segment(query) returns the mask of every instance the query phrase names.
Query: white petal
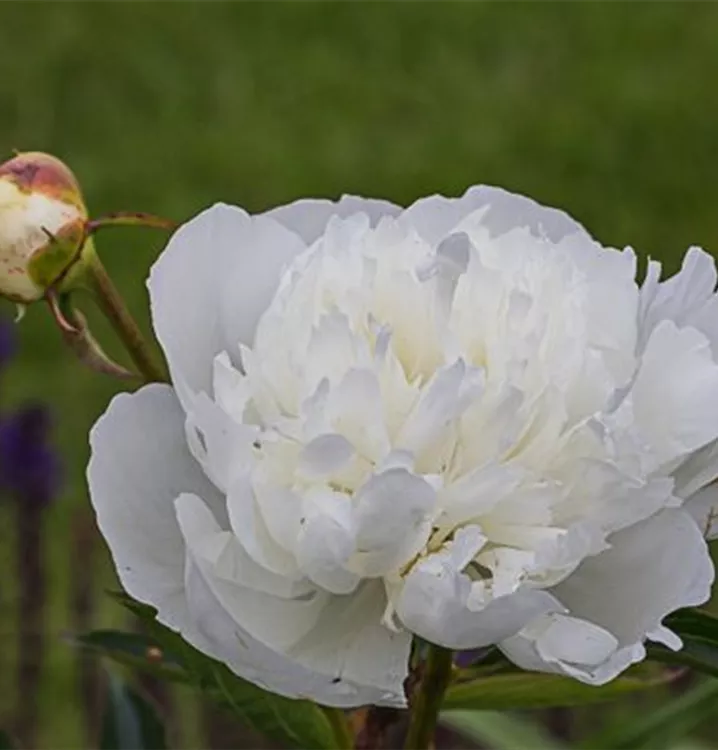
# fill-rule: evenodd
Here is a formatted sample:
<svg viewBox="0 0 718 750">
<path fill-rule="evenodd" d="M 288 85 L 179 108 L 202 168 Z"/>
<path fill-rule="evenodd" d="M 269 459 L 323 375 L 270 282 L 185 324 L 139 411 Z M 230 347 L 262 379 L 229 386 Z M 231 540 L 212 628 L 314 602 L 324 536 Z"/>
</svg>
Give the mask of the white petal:
<svg viewBox="0 0 718 750">
<path fill-rule="evenodd" d="M 456 525 L 463 524 L 491 510 L 516 489 L 525 477 L 525 472 L 515 466 L 495 463 L 481 466 L 468 472 L 445 488 L 441 493 L 442 515 L 438 521 L 443 525 Z M 535 500 L 532 496 L 529 500 Z"/>
<path fill-rule="evenodd" d="M 263 514 L 258 506 L 253 488 L 248 476 L 241 476 L 236 478 L 227 496 L 227 509 L 232 530 L 249 556 L 260 566 L 277 574 L 295 577 L 298 572 L 296 562 L 291 554 L 275 540 L 269 530 Z"/>
<path fill-rule="evenodd" d="M 305 392 L 312 393 L 323 379 L 328 379 L 332 383 L 337 383 L 350 367 L 359 365 L 366 366 L 371 362 L 371 355 L 366 341 L 352 330 L 346 315 L 331 312 L 323 315 L 313 328 L 306 352 L 306 360 L 302 365 L 303 369 L 302 376 L 305 382 Z"/>
<path fill-rule="evenodd" d="M 662 625 L 647 634 L 648 640 L 660 643 L 671 649 L 671 650 L 678 651 L 683 647 L 683 642 L 681 638 L 668 628 Z"/>
<path fill-rule="evenodd" d="M 316 601 L 301 598 L 293 602 L 264 596 L 261 603 L 254 592 L 219 577 L 197 547 L 212 524 L 202 525 L 184 500 L 177 508 L 192 549 L 192 554 L 187 566 L 187 589 L 189 605 L 197 630 L 191 641 L 197 647 L 224 662 L 239 675 L 271 691 L 290 697 L 307 698 L 323 704 L 347 708 L 366 704 L 405 705 L 401 679 L 407 674 L 398 666 L 407 663 L 410 644 L 408 637 L 397 638 L 387 631 L 383 642 L 364 629 L 370 626 L 356 618 L 375 614 L 361 601 L 355 613 L 343 621 L 342 631 L 329 638 L 326 628 L 336 621 L 338 612 L 329 605 L 325 594 L 318 594 Z M 382 661 L 375 660 L 365 645 L 378 646 Z M 337 601 L 345 607 L 352 604 L 352 597 L 340 597 Z M 323 644 L 314 644 L 315 634 L 321 630 L 324 634 Z M 381 616 L 380 599 L 376 621 Z"/>
<path fill-rule="evenodd" d="M 591 666 L 600 664 L 610 657 L 619 645 L 616 638 L 606 631 L 589 623 L 582 623 L 581 627 L 575 626 L 579 621 L 573 620 L 561 614 L 546 615 L 552 619 L 552 625 L 541 636 L 536 643 L 539 655 L 545 659 L 552 657 L 561 661 L 586 664 Z"/>
<path fill-rule="evenodd" d="M 691 496 L 708 484 L 718 479 L 718 441 L 715 441 L 692 454 L 676 469 L 673 475 L 675 479 L 675 493 L 678 497 L 687 498 Z"/>
<path fill-rule="evenodd" d="M 483 582 L 474 582 L 462 571 L 485 543 L 485 539 L 476 525 L 461 528 L 444 550 L 424 558 L 414 566 L 405 581 L 396 606 L 397 615 L 407 628 L 428 641 L 454 649 L 472 649 L 496 643 L 514 634 L 536 616 L 560 606 L 547 592 L 535 590 L 522 590 L 517 593 L 491 600 L 489 595 L 481 596 L 485 591 Z"/>
<path fill-rule="evenodd" d="M 301 495 L 291 489 L 275 484 L 271 480 L 263 478 L 260 472 L 255 472 L 252 478 L 252 484 L 257 506 L 267 530 L 274 541 L 288 551 L 293 552 L 300 532 L 303 513 Z"/>
<path fill-rule="evenodd" d="M 553 589 L 553 593 L 568 609 L 572 615 L 599 625 L 613 634 L 623 647 L 643 640 L 647 633 L 656 630 L 666 615 L 680 608 L 701 604 L 709 598 L 714 571 L 706 544 L 696 523 L 684 511 L 669 509 L 615 534 L 609 538 L 611 548 L 596 556 L 586 559 L 570 577 Z"/>
<path fill-rule="evenodd" d="M 313 439 L 304 446 L 300 455 L 300 464 L 299 469 L 304 476 L 312 478 L 325 476 L 337 472 L 347 465 L 354 455 L 354 449 L 351 443 L 342 435 L 332 434 L 324 434 Z"/>
<path fill-rule="evenodd" d="M 437 499 L 435 490 L 426 480 L 402 468 L 392 468 L 374 476 L 362 486 L 353 498 L 354 512 L 353 516 L 356 532 L 356 553 L 352 559 L 352 568 L 365 576 L 372 577 L 389 573 L 418 553 L 428 540 Z"/>
<path fill-rule="evenodd" d="M 230 417 L 240 424 L 245 423 L 245 413 L 247 405 L 252 395 L 248 378 L 232 365 L 230 358 L 225 350 L 215 357 L 213 365 L 213 385 L 214 399 L 218 406 Z"/>
<path fill-rule="evenodd" d="M 438 330 L 443 333 L 450 315 L 453 300 L 459 278 L 465 273 L 468 267 L 471 253 L 473 249 L 467 233 L 462 232 L 452 234 L 442 240 L 436 249 L 435 255 L 423 263 L 417 270 L 416 274 L 418 279 L 423 282 L 428 282 L 433 286 L 435 299 Z"/>
<path fill-rule="evenodd" d="M 463 360 L 459 359 L 452 365 L 437 371 L 432 380 L 424 389 L 419 400 L 408 416 L 395 441 L 395 447 L 411 451 L 418 455 L 428 450 L 444 437 L 446 429 L 452 421 L 461 415 L 464 410 L 478 394 L 483 386 L 483 370 L 467 366 Z"/>
<path fill-rule="evenodd" d="M 710 540 L 718 537 L 718 484 L 714 483 L 703 488 L 689 498 L 684 505 L 684 509 L 693 517 L 705 539 Z"/>
<path fill-rule="evenodd" d="M 664 319 L 654 330 L 648 342 L 632 390 L 633 418 L 643 438 L 651 447 L 652 463 L 644 468 L 650 471 L 700 448 L 718 436 L 718 366 L 713 360 L 708 341 L 703 334 L 692 328 L 679 329 L 673 322 Z"/>
<path fill-rule="evenodd" d="M 303 238 L 306 244 L 310 245 L 322 235 L 331 217 L 336 216 L 343 218 L 362 212 L 369 216 L 372 226 L 376 225 L 383 216 L 395 216 L 402 212 L 401 208 L 387 201 L 376 199 L 368 199 L 350 195 L 344 195 L 336 202 L 325 199 L 309 199 L 301 200 L 270 210 L 264 215 L 277 221 Z"/>
<path fill-rule="evenodd" d="M 541 616 L 517 634 L 501 643 L 500 648 L 511 661 L 525 670 L 565 674 L 588 684 L 599 685 L 609 682 L 633 663 L 640 661 L 645 657 L 645 650 L 641 643 L 619 648 L 617 640 L 611 633 L 592 623 L 559 613 L 554 613 Z"/>
<path fill-rule="evenodd" d="M 526 227 L 537 236 L 545 236 L 555 242 L 569 235 L 579 233 L 586 236 L 585 229 L 562 211 L 544 207 L 529 198 L 511 193 L 499 188 L 487 186 L 476 186 L 471 188 L 460 198 L 449 198 L 437 195 L 421 199 L 410 206 L 400 217 L 400 221 L 414 227 L 424 239 L 433 244 L 441 240 L 469 214 L 482 208 L 486 209 L 482 223 L 492 235 L 499 235 L 518 227 Z"/>
<path fill-rule="evenodd" d="M 700 604 L 708 599 L 714 571 L 707 547 L 692 519 L 683 511 L 665 510 L 653 517 L 611 536 L 612 548 L 587 560 L 569 577 L 551 591 L 568 610 L 566 615 L 553 614 L 537 618 L 518 634 L 502 643 L 501 648 L 511 660 L 524 669 L 564 673 L 590 684 L 600 685 L 611 680 L 631 664 L 645 658 L 644 639 L 652 638 L 675 648 L 680 640 L 660 623 L 668 613 L 680 608 Z"/>
<path fill-rule="evenodd" d="M 360 685 L 339 679 L 335 675 L 321 674 L 306 668 L 284 655 L 272 650 L 240 628 L 227 611 L 212 587 L 211 580 L 191 559 L 187 566 L 186 585 L 189 605 L 197 630 L 191 641 L 194 646 L 223 662 L 238 675 L 269 691 L 293 698 L 306 698 L 325 705 L 347 708 L 371 704 L 405 706 L 404 694 L 366 685 Z"/>
<path fill-rule="evenodd" d="M 352 517 L 350 498 L 340 493 L 325 492 L 306 496 L 302 505 L 304 515 L 298 536 L 296 548 L 297 562 L 304 573 L 319 586 L 335 594 L 348 594 L 355 590 L 360 582 L 359 576 L 347 570 L 346 565 L 355 547 L 355 531 Z"/>
<path fill-rule="evenodd" d="M 653 329 L 663 320 L 671 320 L 681 327 L 688 325 L 698 328 L 710 339 L 714 352 L 718 353 L 718 322 L 713 313 L 718 311 L 714 294 L 717 277 L 714 258 L 699 248 L 691 247 L 685 255 L 680 272 L 664 282 L 659 284 L 660 265 L 654 262 L 650 263 L 646 279 L 641 289 L 641 313 L 640 324 L 642 345 L 647 342 Z"/>
<path fill-rule="evenodd" d="M 288 598 L 286 589 L 280 590 L 279 595 L 271 594 L 270 589 L 275 587 L 276 577 L 271 583 L 271 573 L 266 577 L 267 587 L 261 588 L 242 584 L 233 574 L 238 573 L 241 578 L 247 577 L 254 585 L 261 573 L 256 565 L 253 569 L 240 570 L 245 556 L 233 555 L 234 560 L 220 554 L 226 546 L 227 534 L 217 524 L 209 510 L 197 496 L 183 493 L 174 501 L 179 525 L 186 542 L 188 551 L 194 561 L 207 575 L 212 577 L 215 591 L 221 597 L 223 591 L 231 592 L 226 597 L 228 611 L 239 625 L 257 639 L 276 650 L 283 650 L 300 639 L 314 626 L 327 598 L 311 587 L 293 598 Z M 239 563 L 240 569 L 234 570 L 234 563 Z"/>
<path fill-rule="evenodd" d="M 335 430 L 343 434 L 357 451 L 371 461 L 379 462 L 386 456 L 390 448 L 382 407 L 382 397 L 377 377 L 371 370 L 354 368 L 349 370 L 336 387 L 332 388 L 328 396 L 325 409 L 325 417 Z"/>
<path fill-rule="evenodd" d="M 113 399 L 105 414 L 98 421 L 89 435 L 92 453 L 87 472 L 90 493 L 99 527 L 108 543 L 122 584 L 131 596 L 158 608 L 160 621 L 182 631 L 190 626 L 187 618 L 183 578 L 185 547 L 174 513 L 174 499 L 182 492 L 194 492 L 209 501 L 220 523 L 227 523 L 223 499 L 207 479 L 188 451 L 183 431 L 184 413 L 172 389 L 163 385 L 149 385 L 133 394 L 121 394 Z"/>
<path fill-rule="evenodd" d="M 290 649 L 290 654 L 300 659 L 303 664 L 326 673 L 335 674 L 342 679 L 362 685 L 369 685 L 384 692 L 385 696 L 383 703 L 404 706 L 403 683 L 408 673 L 408 657 L 411 644 L 411 636 L 407 631 L 393 632 L 380 623 L 386 604 L 386 597 L 380 582 L 365 582 L 356 593 L 348 597 L 333 597 L 321 616 L 317 626 L 300 642 Z"/>
<path fill-rule="evenodd" d="M 204 502 L 195 495 L 184 493 L 175 500 L 176 511 L 179 515 L 186 530 L 186 535 L 191 538 L 191 546 L 194 557 L 208 565 L 217 578 L 240 585 L 261 593 L 283 598 L 295 598 L 305 596 L 313 592 L 315 588 L 304 578 L 295 578 L 277 575 L 259 565 L 248 555 L 235 535 L 231 532 L 219 527 Z"/>
<path fill-rule="evenodd" d="M 203 392 L 193 398 L 190 405 L 185 405 L 188 413 L 185 427 L 188 444 L 193 455 L 203 468 L 216 487 L 226 493 L 239 473 L 246 473 L 253 463 L 252 445 L 259 432 L 256 427 L 239 423 L 230 416 Z"/>
<path fill-rule="evenodd" d="M 674 482 L 672 478 L 656 476 L 646 480 L 638 479 L 621 471 L 614 461 L 587 460 L 578 462 L 569 481 L 564 483 L 567 500 L 561 506 L 559 517 L 562 525 L 589 519 L 600 526 L 601 530 L 607 534 L 632 525 L 653 515 L 663 508 L 679 506 L 681 502 L 674 495 Z"/>
<path fill-rule="evenodd" d="M 174 383 L 178 386 L 184 404 L 193 392 L 204 391 L 211 394 L 212 364 L 215 356 L 224 349 L 235 357 L 240 343 L 251 344 L 258 319 L 269 303 L 278 285 L 283 267 L 306 247 L 300 238 L 273 220 L 263 217 L 252 217 L 240 209 L 219 203 L 191 220 L 176 232 L 152 269 L 148 283 L 154 328 L 166 355 Z"/>
</svg>

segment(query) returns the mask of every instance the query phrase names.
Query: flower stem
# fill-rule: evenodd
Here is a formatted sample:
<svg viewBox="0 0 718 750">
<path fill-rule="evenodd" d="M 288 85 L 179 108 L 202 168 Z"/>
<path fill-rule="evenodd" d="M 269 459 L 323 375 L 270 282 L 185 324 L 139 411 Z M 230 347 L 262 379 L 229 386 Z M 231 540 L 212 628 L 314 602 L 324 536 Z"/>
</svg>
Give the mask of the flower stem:
<svg viewBox="0 0 718 750">
<path fill-rule="evenodd" d="M 18 496 L 17 501 L 18 532 L 16 540 L 18 568 L 17 573 L 20 584 L 19 601 L 19 626 L 17 651 L 16 732 L 25 747 L 37 747 L 38 711 L 38 694 L 45 655 L 45 619 L 47 599 L 47 585 L 43 546 L 43 505 L 29 497 Z"/>
<path fill-rule="evenodd" d="M 122 298 L 96 253 L 92 250 L 89 254 L 85 279 L 98 305 L 115 330 L 140 373 L 147 382 L 169 382 L 169 376 L 165 366 L 157 357 L 145 340 L 139 327 L 127 308 Z"/>
<path fill-rule="evenodd" d="M 451 678 L 453 665 L 452 658 L 452 651 L 436 645 L 431 644 L 428 648 L 428 653 L 422 677 L 411 702 L 411 710 L 407 735 L 405 745 L 406 750 L 426 750 L 430 748 L 443 698 Z"/>
<path fill-rule="evenodd" d="M 353 741 L 350 728 L 345 714 L 341 710 L 331 707 L 324 707 L 323 711 L 328 721 L 332 728 L 336 745 L 334 746 L 340 750 L 350 750 L 353 746 Z"/>
</svg>

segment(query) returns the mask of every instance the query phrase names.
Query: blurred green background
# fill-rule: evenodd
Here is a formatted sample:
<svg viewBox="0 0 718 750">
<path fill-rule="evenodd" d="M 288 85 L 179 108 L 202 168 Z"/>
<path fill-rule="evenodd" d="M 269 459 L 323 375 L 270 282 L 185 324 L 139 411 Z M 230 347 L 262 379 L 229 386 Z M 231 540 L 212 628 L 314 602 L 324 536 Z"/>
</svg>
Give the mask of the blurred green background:
<svg viewBox="0 0 718 750">
<path fill-rule="evenodd" d="M 257 211 L 303 196 L 335 197 L 345 192 L 384 197 L 405 204 L 426 193 L 458 194 L 473 183 L 496 184 L 568 210 L 605 244 L 635 247 L 640 255 L 662 258 L 672 270 L 691 243 L 718 250 L 718 5 L 706 3 L 251 3 L 0 3 L 0 162 L 16 149 L 50 151 L 69 162 L 81 180 L 93 215 L 120 209 L 145 210 L 181 220 L 219 199 Z M 22 352 L 1 383 L 4 406 L 40 397 L 55 407 L 56 439 L 66 463 L 65 491 L 46 518 L 49 625 L 40 691 L 39 744 L 44 747 L 86 746 L 76 655 L 61 638 L 85 617 L 97 625 L 122 624 L 125 616 L 101 594 L 115 584 L 105 547 L 93 530 L 84 483 L 88 430 L 116 389 L 114 382 L 84 371 L 63 348 L 46 311 L 38 305 L 18 327 Z M 12 723 L 17 704 L 26 698 L 14 694 L 17 583 L 14 576 L 15 536 L 11 508 L 0 508 L 0 614 L 4 639 L 0 653 L 0 725 Z M 100 237 L 100 254 L 137 315 L 146 321 L 145 277 L 164 240 L 162 233 L 127 229 Z M 191 696 L 178 696 L 181 743 L 202 745 Z M 660 713 L 670 699 L 662 694 L 641 705 Z M 629 716 L 634 708 L 619 705 L 601 719 Z M 586 717 L 571 714 L 560 719 L 586 729 Z M 112 341 L 111 332 L 99 325 L 102 341 Z"/>
</svg>

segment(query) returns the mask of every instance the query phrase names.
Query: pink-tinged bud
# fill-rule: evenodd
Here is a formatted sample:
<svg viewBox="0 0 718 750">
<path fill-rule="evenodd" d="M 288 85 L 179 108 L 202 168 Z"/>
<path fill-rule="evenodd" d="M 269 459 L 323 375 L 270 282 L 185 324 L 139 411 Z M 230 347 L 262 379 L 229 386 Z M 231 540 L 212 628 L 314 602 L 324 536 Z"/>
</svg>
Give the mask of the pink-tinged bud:
<svg viewBox="0 0 718 750">
<path fill-rule="evenodd" d="M 44 153 L 30 152 L 20 154 L 0 166 L 0 295 L 18 303 L 24 304 L 38 300 L 78 262 L 82 253 L 87 221 L 87 212 L 78 182 L 69 168 L 57 158 Z"/>
</svg>

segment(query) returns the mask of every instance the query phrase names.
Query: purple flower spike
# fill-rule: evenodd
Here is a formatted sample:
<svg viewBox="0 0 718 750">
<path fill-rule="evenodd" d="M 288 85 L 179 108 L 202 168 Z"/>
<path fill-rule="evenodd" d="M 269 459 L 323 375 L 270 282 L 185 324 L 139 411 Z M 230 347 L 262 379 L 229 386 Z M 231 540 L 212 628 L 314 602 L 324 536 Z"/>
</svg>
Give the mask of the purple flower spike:
<svg viewBox="0 0 718 750">
<path fill-rule="evenodd" d="M 454 656 L 454 663 L 460 668 L 467 668 L 483 661 L 494 649 L 490 647 L 461 651 L 456 652 Z"/>
<path fill-rule="evenodd" d="M 5 490 L 27 502 L 33 502 L 43 506 L 48 504 L 56 493 L 59 482 L 60 468 L 58 458 L 47 442 L 50 425 L 49 413 L 43 406 L 31 405 L 22 408 L 13 414 L 4 418 L 0 424 L 0 482 Z"/>
</svg>

